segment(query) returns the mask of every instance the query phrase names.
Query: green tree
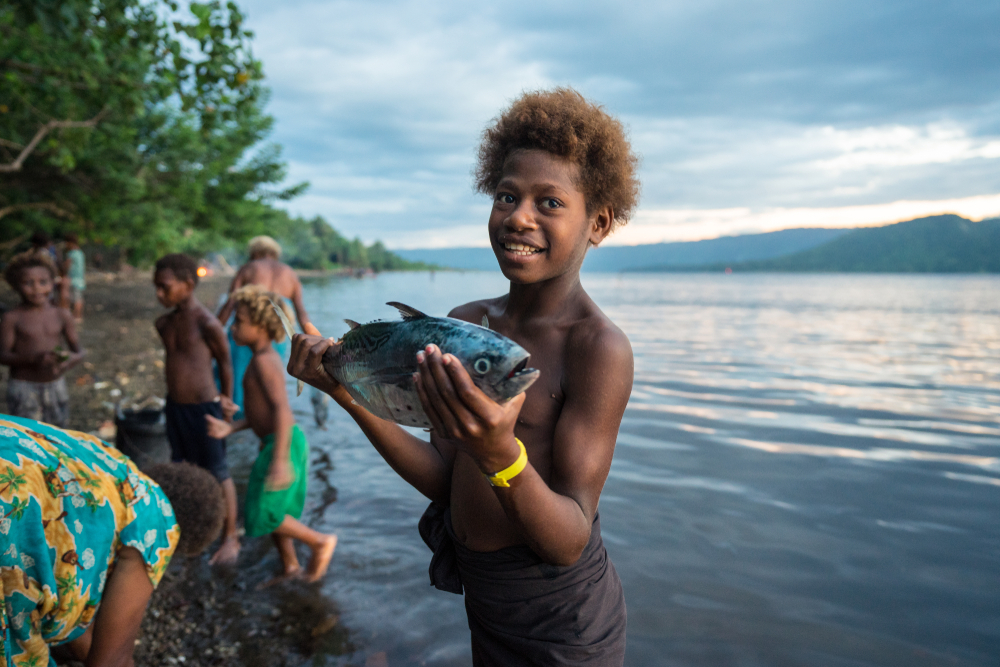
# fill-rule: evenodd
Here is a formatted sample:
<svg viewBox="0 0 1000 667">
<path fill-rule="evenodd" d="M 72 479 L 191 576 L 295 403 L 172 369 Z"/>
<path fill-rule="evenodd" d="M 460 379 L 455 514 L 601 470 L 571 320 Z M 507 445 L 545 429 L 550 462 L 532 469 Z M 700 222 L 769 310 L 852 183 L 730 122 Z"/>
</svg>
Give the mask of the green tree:
<svg viewBox="0 0 1000 667">
<path fill-rule="evenodd" d="M 0 243 L 37 228 L 76 231 L 93 240 L 126 247 L 133 262 L 144 262 L 167 250 L 202 250 L 229 239 L 239 241 L 266 230 L 272 216 L 271 201 L 293 197 L 304 189 L 304 184 L 283 190 L 274 188 L 285 176 L 279 146 L 259 146 L 271 129 L 272 119 L 262 110 L 267 98 L 261 66 L 250 50 L 251 33 L 243 28 L 243 16 L 234 2 L 191 3 L 184 13 L 175 2 L 160 0 L 6 0 L 0 7 L 0 221 Z"/>
</svg>

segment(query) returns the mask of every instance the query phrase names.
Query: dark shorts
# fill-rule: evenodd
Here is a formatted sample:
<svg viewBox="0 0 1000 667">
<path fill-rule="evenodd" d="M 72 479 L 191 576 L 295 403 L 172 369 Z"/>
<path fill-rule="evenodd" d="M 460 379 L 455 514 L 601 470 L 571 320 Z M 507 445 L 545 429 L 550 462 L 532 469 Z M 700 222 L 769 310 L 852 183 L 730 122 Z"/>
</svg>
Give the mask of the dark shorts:
<svg viewBox="0 0 1000 667">
<path fill-rule="evenodd" d="M 224 419 L 220 402 L 211 402 L 191 404 L 176 404 L 168 398 L 165 407 L 166 429 L 171 451 L 171 460 L 175 462 L 186 461 L 206 469 L 221 482 L 231 477 L 226 461 L 225 440 L 213 438 L 208 435 L 205 415 L 210 415 L 219 419 Z"/>
<path fill-rule="evenodd" d="M 434 552 L 429 570 L 432 585 L 446 591 L 465 594 L 465 603 L 472 641 L 473 667 L 622 667 L 625 653 L 627 614 L 621 582 L 606 552 L 601 536 L 599 516 L 595 515 L 589 541 L 577 562 L 566 567 L 547 564 L 526 546 L 512 546 L 488 553 L 471 551 L 458 542 L 451 525 L 449 509 L 433 502 L 421 519 L 419 527 L 422 538 Z"/>
</svg>

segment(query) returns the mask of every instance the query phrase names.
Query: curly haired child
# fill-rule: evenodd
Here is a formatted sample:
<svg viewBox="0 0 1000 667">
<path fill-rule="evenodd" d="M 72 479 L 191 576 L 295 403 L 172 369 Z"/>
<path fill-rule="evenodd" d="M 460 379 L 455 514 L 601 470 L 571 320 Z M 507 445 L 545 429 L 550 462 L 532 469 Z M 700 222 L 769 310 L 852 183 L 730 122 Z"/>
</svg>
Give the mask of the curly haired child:
<svg viewBox="0 0 1000 667">
<path fill-rule="evenodd" d="M 232 295 L 236 316 L 230 331 L 238 344 L 247 346 L 254 352 L 243 379 L 245 419 L 231 423 L 206 415 L 209 432 L 213 437 L 221 438 L 248 427 L 261 439 L 261 450 L 252 468 L 248 482 L 245 515 L 246 534 L 251 537 L 271 534 L 283 564 L 283 573 L 264 585 L 299 577 L 309 582 L 317 581 L 326 573 L 337 543 L 337 536 L 316 532 L 299 521 L 306 498 L 308 470 L 308 445 L 304 434 L 295 421 L 287 396 L 282 359 L 272 346 L 272 341 L 281 341 L 285 336 L 281 321 L 271 303 L 279 304 L 289 317 L 288 309 L 281 297 L 258 286 L 252 285 L 237 289 Z M 305 543 L 313 554 L 304 573 L 295 554 L 294 539 Z"/>
<path fill-rule="evenodd" d="M 523 394 L 500 406 L 475 387 L 461 363 L 433 345 L 418 353 L 416 382 L 423 406 L 433 425 L 429 443 L 365 412 L 319 364 L 334 340 L 300 335 L 294 338 L 290 373 L 329 393 L 360 425 L 380 453 L 402 477 L 433 501 L 420 523 L 421 534 L 432 549 L 431 580 L 436 587 L 465 595 L 474 665 L 623 665 L 626 617 L 623 589 L 601 539 L 598 505 L 633 382 L 633 359 L 630 343 L 622 331 L 601 312 L 582 287 L 579 274 L 586 252 L 630 218 L 638 199 L 637 161 L 620 122 L 572 90 L 557 89 L 523 94 L 483 134 L 476 177 L 477 190 L 493 197 L 487 232 L 500 268 L 510 282 L 508 294 L 455 307 L 449 315 L 475 324 L 488 317 L 489 326 L 527 348 L 542 376 Z"/>
<path fill-rule="evenodd" d="M 0 322 L 0 363 L 12 367 L 6 395 L 8 411 L 12 415 L 35 419 L 62 427 L 66 427 L 69 417 L 69 398 L 63 375 L 86 356 L 79 343 L 72 315 L 68 310 L 53 305 L 51 297 L 58 277 L 57 267 L 47 252 L 28 251 L 13 257 L 5 270 L 5 279 L 21 298 L 21 304 L 5 314 Z M 60 347 L 64 340 L 68 349 Z"/>
</svg>

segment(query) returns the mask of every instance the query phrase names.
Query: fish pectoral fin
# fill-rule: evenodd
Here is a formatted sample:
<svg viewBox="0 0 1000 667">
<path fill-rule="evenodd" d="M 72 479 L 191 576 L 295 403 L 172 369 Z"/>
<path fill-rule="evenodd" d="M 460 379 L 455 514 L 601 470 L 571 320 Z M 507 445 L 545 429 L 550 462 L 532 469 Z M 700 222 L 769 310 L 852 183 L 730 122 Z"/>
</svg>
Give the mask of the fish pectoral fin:
<svg viewBox="0 0 1000 667">
<path fill-rule="evenodd" d="M 360 328 L 361 325 L 357 322 L 353 320 L 349 319 L 345 319 L 344 321 L 349 325 L 351 330 L 355 329 Z"/>
<path fill-rule="evenodd" d="M 387 302 L 387 305 L 394 307 L 398 310 L 405 321 L 406 321 L 428 317 L 426 314 L 416 309 L 399 302 Z"/>
<path fill-rule="evenodd" d="M 294 327 L 283 309 L 276 304 L 274 300 L 268 299 L 272 307 L 278 315 L 289 341 L 290 341 L 294 335 Z"/>
</svg>

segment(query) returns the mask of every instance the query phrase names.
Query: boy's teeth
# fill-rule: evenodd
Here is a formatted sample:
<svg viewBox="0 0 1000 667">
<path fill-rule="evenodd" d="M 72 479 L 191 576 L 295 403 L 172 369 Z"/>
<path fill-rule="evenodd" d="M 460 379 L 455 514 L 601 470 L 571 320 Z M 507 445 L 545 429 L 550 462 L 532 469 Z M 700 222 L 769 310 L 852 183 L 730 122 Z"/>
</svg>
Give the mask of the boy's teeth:
<svg viewBox="0 0 1000 667">
<path fill-rule="evenodd" d="M 504 244 L 505 249 L 519 255 L 530 255 L 542 251 L 540 249 L 521 244 L 508 244 Z"/>
</svg>

